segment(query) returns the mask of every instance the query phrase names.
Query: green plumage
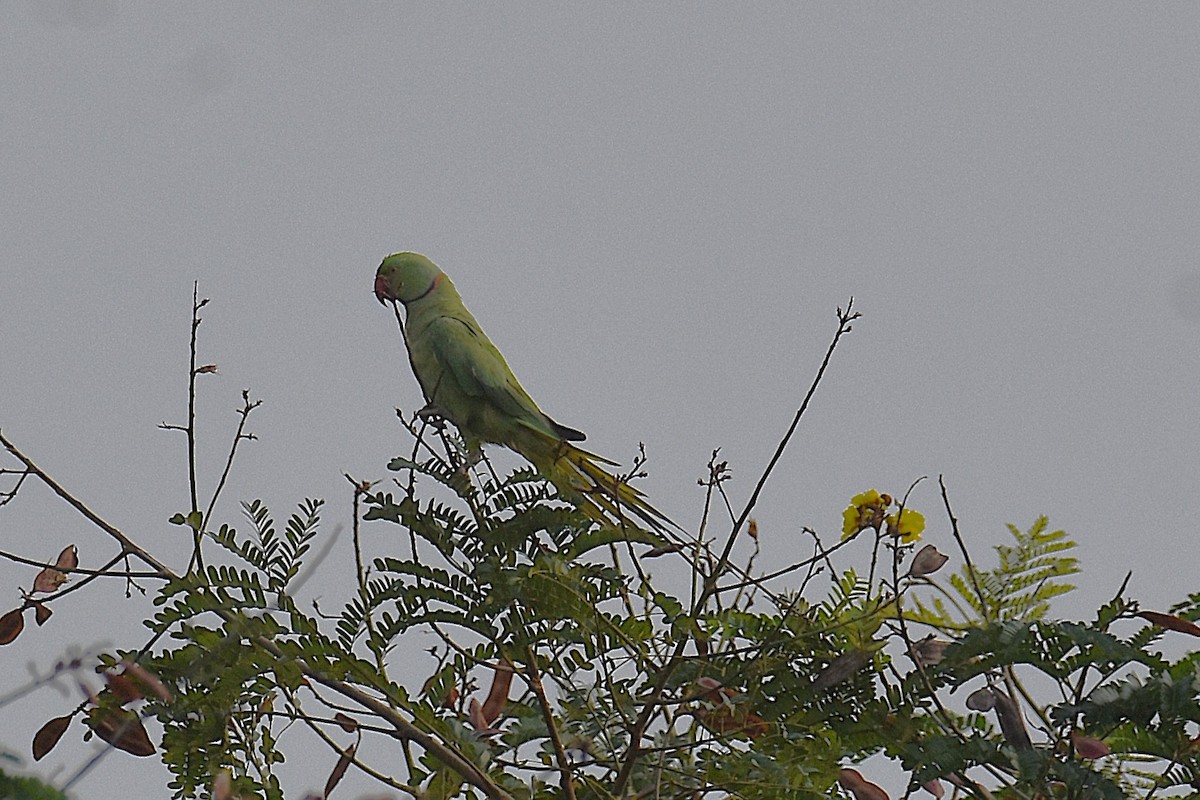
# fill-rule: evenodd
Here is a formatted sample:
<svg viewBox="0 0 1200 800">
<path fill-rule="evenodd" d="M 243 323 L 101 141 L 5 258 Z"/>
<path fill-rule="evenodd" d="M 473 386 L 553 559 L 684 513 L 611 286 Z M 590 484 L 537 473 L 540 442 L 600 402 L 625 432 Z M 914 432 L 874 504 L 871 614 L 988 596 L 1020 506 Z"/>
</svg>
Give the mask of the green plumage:
<svg viewBox="0 0 1200 800">
<path fill-rule="evenodd" d="M 616 464 L 570 444 L 585 439 L 584 433 L 559 424 L 542 412 L 518 381 L 501 354 L 464 305 L 452 281 L 428 257 L 404 251 L 385 257 L 376 275 L 375 292 L 380 301 L 395 300 L 406 306 L 405 338 L 411 366 L 431 410 L 454 423 L 473 452 L 484 442 L 504 445 L 526 457 L 563 494 L 575 500 L 592 517 L 607 523 L 623 523 L 627 511 L 657 531 L 669 520 L 645 501 L 641 493 L 602 468 L 600 464 Z"/>
</svg>

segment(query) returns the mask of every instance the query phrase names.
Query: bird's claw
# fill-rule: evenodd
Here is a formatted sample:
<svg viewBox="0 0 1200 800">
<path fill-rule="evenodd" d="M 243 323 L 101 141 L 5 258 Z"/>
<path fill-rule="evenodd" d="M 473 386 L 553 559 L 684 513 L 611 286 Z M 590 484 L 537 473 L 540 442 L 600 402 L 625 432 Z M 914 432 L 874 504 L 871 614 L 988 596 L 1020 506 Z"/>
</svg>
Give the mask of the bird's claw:
<svg viewBox="0 0 1200 800">
<path fill-rule="evenodd" d="M 441 409 L 432 404 L 428 404 L 416 412 L 417 417 L 427 424 L 438 430 L 444 429 L 445 425 L 445 416 Z"/>
</svg>

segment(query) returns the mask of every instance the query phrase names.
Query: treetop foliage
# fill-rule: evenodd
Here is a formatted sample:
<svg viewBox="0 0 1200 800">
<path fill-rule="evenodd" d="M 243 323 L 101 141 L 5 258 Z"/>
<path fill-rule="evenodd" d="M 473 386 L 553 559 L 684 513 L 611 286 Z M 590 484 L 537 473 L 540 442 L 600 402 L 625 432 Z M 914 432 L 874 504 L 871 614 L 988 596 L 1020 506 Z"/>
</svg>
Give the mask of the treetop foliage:
<svg viewBox="0 0 1200 800">
<path fill-rule="evenodd" d="M 1 433 L 0 441 L 13 460 L 0 506 L 14 501 L 26 480 L 40 481 L 73 505 L 117 546 L 108 563 L 82 567 L 73 544 L 52 565 L 24 559 L 34 581 L 19 607 L 0 617 L 0 643 L 20 648 L 27 614 L 48 625 L 52 607 L 95 579 L 115 577 L 153 597 L 146 641 L 57 665 L 27 690 L 92 668 L 105 687 L 55 711 L 32 743 L 35 759 L 82 736 L 109 742 L 115 757 L 157 757 L 170 769 L 173 798 L 284 798 L 280 769 L 289 759 L 326 759 L 330 797 L 349 772 L 413 798 L 809 798 L 844 796 L 865 800 L 921 793 L 986 798 L 1147 798 L 1192 792 L 1200 783 L 1200 676 L 1195 653 L 1172 660 L 1157 649 L 1164 637 L 1200 636 L 1200 594 L 1165 612 L 1145 611 L 1121 589 L 1087 621 L 1056 620 L 1052 606 L 1080 572 L 1073 539 L 1038 516 L 1027 529 L 1011 525 L 987 558 L 960 532 L 944 480 L 935 500 L 920 482 L 899 498 L 872 490 L 852 496 L 837 541 L 808 526 L 787 532 L 809 551 L 788 564 L 760 565 L 761 544 L 781 532 L 760 530 L 752 515 L 757 496 L 808 406 L 837 343 L 857 317 L 848 306 L 819 373 L 770 463 L 739 512 L 729 493 L 730 468 L 715 450 L 706 469 L 704 523 L 692 533 L 665 534 L 591 519 L 528 467 L 499 473 L 489 461 L 474 462 L 452 427 L 426 416 L 398 414 L 406 450 L 389 463 L 390 481 L 348 480 L 355 578 L 338 598 L 304 599 L 303 585 L 320 566 L 328 529 L 323 501 L 305 498 L 281 524 L 261 500 L 243 502 L 241 520 L 217 522 L 218 500 L 256 404 L 245 392 L 228 463 L 207 506 L 201 506 L 189 447 L 193 503 L 169 520 L 194 543 L 187 568 L 172 569 L 75 498 Z M 420 676 L 397 672 L 397 655 L 428 647 L 430 668 Z M 193 339 L 190 396 L 210 365 L 197 366 Z M 206 302 L 195 298 L 193 334 Z"/>
</svg>

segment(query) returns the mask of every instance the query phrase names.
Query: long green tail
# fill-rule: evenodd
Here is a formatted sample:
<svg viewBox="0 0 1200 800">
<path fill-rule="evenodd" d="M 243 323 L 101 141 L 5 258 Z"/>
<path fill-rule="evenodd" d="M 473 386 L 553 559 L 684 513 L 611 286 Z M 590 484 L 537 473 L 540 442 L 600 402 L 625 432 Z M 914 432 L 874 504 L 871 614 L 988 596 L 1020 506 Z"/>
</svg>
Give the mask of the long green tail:
<svg viewBox="0 0 1200 800">
<path fill-rule="evenodd" d="M 617 467 L 616 463 L 564 441 L 557 444 L 556 450 L 557 456 L 550 469 L 544 471 L 559 491 L 570 496 L 588 516 L 602 523 L 620 528 L 632 524 L 640 526 L 645 525 L 647 529 L 659 533 L 665 533 L 668 527 L 679 528 L 672 520 L 649 503 L 642 492 L 606 470 L 601 463 Z M 641 525 L 630 521 L 630 515 L 640 521 Z"/>
</svg>

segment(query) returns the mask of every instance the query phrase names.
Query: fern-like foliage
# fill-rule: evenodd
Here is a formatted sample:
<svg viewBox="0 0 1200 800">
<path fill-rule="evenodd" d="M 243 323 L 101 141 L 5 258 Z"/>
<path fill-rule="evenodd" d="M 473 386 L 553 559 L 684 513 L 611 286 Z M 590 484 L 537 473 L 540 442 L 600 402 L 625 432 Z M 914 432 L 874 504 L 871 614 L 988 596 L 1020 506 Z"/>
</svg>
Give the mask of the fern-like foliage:
<svg viewBox="0 0 1200 800">
<path fill-rule="evenodd" d="M 1027 532 L 1009 527 L 1014 542 L 1000 547 L 994 569 L 961 571 L 943 588 L 929 578 L 873 581 L 852 568 L 831 572 L 821 598 L 784 589 L 756 608 L 750 593 L 679 597 L 655 581 L 641 547 L 659 540 L 604 527 L 557 498 L 552 487 L 527 468 L 499 476 L 433 459 L 393 459 L 396 487 L 362 493 L 365 521 L 395 534 L 384 551 L 360 562 L 358 582 L 334 612 L 306 613 L 290 592 L 318 533 L 321 502 L 306 500 L 281 530 L 261 502 L 246 503 L 247 536 L 226 525 L 212 535 L 230 559 L 175 581 L 161 592 L 152 627 L 174 643 L 144 662 L 176 692 L 174 702 L 154 702 L 176 798 L 200 798 L 220 769 L 232 772 L 239 796 L 276 800 L 283 796 L 276 773 L 292 721 L 345 716 L 342 704 L 313 715 L 302 665 L 377 699 L 462 760 L 483 771 L 497 791 L 522 800 L 562 797 L 553 775 L 567 768 L 576 798 L 639 796 L 690 797 L 713 793 L 746 800 L 828 797 L 843 765 L 881 754 L 911 770 L 912 788 L 944 776 L 985 773 L 1025 798 L 1061 785 L 1069 798 L 1118 798 L 1165 782 L 1186 783 L 1196 772 L 1187 727 L 1199 724 L 1196 666 L 1189 660 L 1171 663 L 1146 648 L 1161 632 L 1144 625 L 1123 638 L 1115 629 L 1131 619 L 1136 607 L 1118 596 L 1089 624 L 1050 620 L 1050 601 L 1071 588 L 1063 579 L 1078 570 L 1071 540 L 1040 518 Z M 947 692 L 1015 687 L 1027 672 L 1057 687 L 1058 699 L 1033 709 L 1018 695 L 1022 716 L 1037 720 L 1026 741 L 1012 741 L 990 713 L 952 709 Z M 418 797 L 445 800 L 473 795 L 462 768 L 404 737 L 390 775 Z M 432 634 L 434 663 L 420 689 L 405 689 L 390 673 L 390 654 Z M 931 662 L 916 668 L 899 657 L 904 621 L 954 633 Z M 1071 736 L 1080 730 L 1126 750 L 1098 767 L 1073 756 Z M 702 542 L 685 554 L 700 583 L 718 561 Z M 875 547 L 900 559 L 907 552 L 880 536 Z M 359 708 L 376 733 L 388 734 L 388 724 Z M 1175 610 L 1200 615 L 1200 601 Z"/>
<path fill-rule="evenodd" d="M 1049 531 L 1049 519 L 1041 515 L 1026 532 L 1011 524 L 1007 526 L 1015 544 L 994 546 L 999 560 L 997 566 L 987 571 L 967 564 L 949 578 L 950 589 L 942 589 L 943 594 L 931 596 L 910 595 L 912 606 L 904 613 L 908 620 L 948 631 L 962 631 L 990 622 L 1042 620 L 1049 614 L 1052 599 L 1074 590 L 1074 586 L 1062 579 L 1079 572 L 1078 559 L 1070 554 L 1077 545 L 1063 530 Z"/>
</svg>

